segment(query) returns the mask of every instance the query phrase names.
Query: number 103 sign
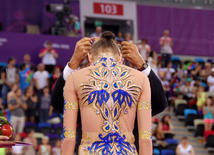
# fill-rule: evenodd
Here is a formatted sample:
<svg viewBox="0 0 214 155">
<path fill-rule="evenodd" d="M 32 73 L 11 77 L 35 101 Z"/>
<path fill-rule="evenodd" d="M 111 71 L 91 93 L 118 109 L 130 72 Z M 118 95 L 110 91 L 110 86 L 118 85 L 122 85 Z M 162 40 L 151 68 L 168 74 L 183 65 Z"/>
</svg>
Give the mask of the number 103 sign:
<svg viewBox="0 0 214 155">
<path fill-rule="evenodd" d="M 94 2 L 93 5 L 93 9 L 95 14 L 100 14 L 115 15 L 121 15 L 122 17 L 123 13 L 123 5 L 119 4 L 103 3 L 98 3 Z"/>
</svg>

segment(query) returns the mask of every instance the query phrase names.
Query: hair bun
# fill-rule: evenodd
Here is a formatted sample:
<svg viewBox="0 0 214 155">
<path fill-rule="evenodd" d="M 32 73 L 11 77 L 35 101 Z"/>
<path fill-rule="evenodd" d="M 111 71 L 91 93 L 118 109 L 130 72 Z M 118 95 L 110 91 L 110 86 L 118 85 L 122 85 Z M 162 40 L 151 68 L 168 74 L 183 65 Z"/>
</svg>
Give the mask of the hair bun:
<svg viewBox="0 0 214 155">
<path fill-rule="evenodd" d="M 110 39 L 114 40 L 116 37 L 115 37 L 114 33 L 113 33 L 109 31 L 106 31 L 102 33 L 101 38 L 101 39 L 112 40 Z"/>
</svg>

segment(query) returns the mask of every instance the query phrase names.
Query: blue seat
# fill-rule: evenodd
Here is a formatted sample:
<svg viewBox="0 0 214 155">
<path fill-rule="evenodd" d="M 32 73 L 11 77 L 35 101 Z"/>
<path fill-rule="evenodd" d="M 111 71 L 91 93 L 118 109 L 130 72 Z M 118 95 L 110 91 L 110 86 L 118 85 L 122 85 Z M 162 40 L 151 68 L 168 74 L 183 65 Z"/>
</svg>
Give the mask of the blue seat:
<svg viewBox="0 0 214 155">
<path fill-rule="evenodd" d="M 25 125 L 25 127 L 36 127 L 36 124 L 32 122 L 26 122 Z"/>
<path fill-rule="evenodd" d="M 54 112 L 53 112 L 51 116 L 48 118 L 51 119 L 57 117 L 59 117 L 59 114 Z"/>
<path fill-rule="evenodd" d="M 51 72 L 49 75 L 49 78 L 53 77 L 52 76 Z"/>
<path fill-rule="evenodd" d="M 205 62 L 205 60 L 201 58 L 195 58 L 195 60 L 193 61 L 198 62 Z"/>
<path fill-rule="evenodd" d="M 39 122 L 41 123 L 38 123 L 38 128 L 40 129 L 45 127 L 50 128 L 51 128 L 51 124 L 43 122 Z"/>
<path fill-rule="evenodd" d="M 175 155 L 175 152 L 172 150 L 167 149 L 163 149 L 162 151 L 161 149 L 161 155 Z"/>
<path fill-rule="evenodd" d="M 178 144 L 178 141 L 174 139 L 168 138 L 170 139 L 166 139 L 166 143 L 169 144 Z"/>
<path fill-rule="evenodd" d="M 174 60 L 180 61 L 180 58 L 178 57 L 174 57 L 174 55 L 171 59 L 171 61 L 176 61 Z"/>
<path fill-rule="evenodd" d="M 159 150 L 155 148 L 154 150 L 153 148 L 153 154 L 156 155 L 160 155 L 160 151 Z"/>
<path fill-rule="evenodd" d="M 4 62 L 0 62 L 0 67 L 6 67 L 7 65 L 8 64 Z"/>
<path fill-rule="evenodd" d="M 197 116 L 197 110 L 193 109 L 185 109 L 184 112 L 185 119 L 187 119 L 187 115 L 190 114 L 196 114 Z"/>
</svg>

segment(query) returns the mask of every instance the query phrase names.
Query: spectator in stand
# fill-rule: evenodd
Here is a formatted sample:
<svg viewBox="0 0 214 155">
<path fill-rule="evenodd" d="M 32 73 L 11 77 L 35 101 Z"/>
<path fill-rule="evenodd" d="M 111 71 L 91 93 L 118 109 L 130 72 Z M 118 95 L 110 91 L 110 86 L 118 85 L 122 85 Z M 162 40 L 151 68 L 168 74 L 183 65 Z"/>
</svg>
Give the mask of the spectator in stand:
<svg viewBox="0 0 214 155">
<path fill-rule="evenodd" d="M 21 70 L 19 72 L 19 80 L 20 78 L 19 83 L 19 85 L 22 90 L 23 94 L 25 90 L 25 88 L 26 88 L 31 85 L 32 85 L 32 77 L 33 79 L 32 75 L 32 71 L 28 68 L 27 69 L 25 64 L 21 64 L 20 67 Z"/>
<path fill-rule="evenodd" d="M 50 155 L 51 153 L 51 145 L 49 145 L 49 137 L 45 136 L 42 140 L 42 144 L 39 149 L 39 155 Z"/>
<path fill-rule="evenodd" d="M 120 41 L 124 41 L 123 35 L 122 31 L 118 31 L 118 37 L 116 39 Z"/>
<path fill-rule="evenodd" d="M 168 81 L 170 81 L 172 77 L 172 74 L 176 72 L 174 68 L 172 68 L 172 62 L 170 62 L 168 63 L 166 68 L 161 68 L 160 67 L 159 72 L 163 72 L 162 73 L 166 74 L 166 77 Z"/>
<path fill-rule="evenodd" d="M 156 75 L 157 77 L 158 75 L 157 61 L 156 51 L 155 53 L 155 51 L 151 51 L 149 54 L 148 63 L 152 69 L 153 71 Z"/>
<path fill-rule="evenodd" d="M 55 84 L 61 73 L 61 71 L 59 67 L 55 67 L 51 78 L 50 79 L 50 90 L 52 90 L 54 88 Z"/>
<path fill-rule="evenodd" d="M 163 77 L 160 78 L 161 80 L 162 85 L 166 95 L 167 93 L 170 89 L 170 85 L 168 84 L 170 84 L 168 80 L 166 78 L 166 74 L 164 74 Z"/>
<path fill-rule="evenodd" d="M 80 34 L 80 24 L 78 20 L 80 19 L 76 16 L 71 14 L 71 16 L 70 14 L 68 19 L 69 27 L 69 36 L 79 36 Z"/>
<path fill-rule="evenodd" d="M 206 100 L 206 93 L 204 89 L 205 89 L 206 85 L 206 84 L 201 82 L 197 92 L 197 101 L 196 106 L 197 104 L 198 115 L 201 116 L 202 114 L 202 108 Z"/>
<path fill-rule="evenodd" d="M 176 148 L 176 155 L 195 155 L 195 153 L 194 149 L 192 145 L 188 144 L 188 140 L 187 137 L 183 137 L 181 142 Z"/>
<path fill-rule="evenodd" d="M 124 41 L 127 41 L 131 43 L 134 43 L 134 39 L 133 40 L 131 40 L 131 34 L 130 33 L 127 33 L 124 35 Z M 134 38 L 134 37 L 133 38 Z"/>
<path fill-rule="evenodd" d="M 33 86 L 30 86 L 26 88 L 24 93 L 23 98 L 25 101 L 28 107 L 27 111 L 26 109 L 25 112 L 25 119 L 27 123 L 27 121 L 34 122 L 35 120 L 35 114 L 36 108 L 35 104 L 39 101 L 38 100 L 37 96 L 33 94 Z"/>
<path fill-rule="evenodd" d="M 60 155 L 61 147 L 60 149 L 61 145 L 61 141 L 60 140 L 56 140 L 55 145 L 54 149 L 53 147 L 52 150 L 52 155 Z"/>
<path fill-rule="evenodd" d="M 196 88 L 193 84 L 192 86 L 191 83 L 192 80 L 189 76 L 186 80 L 185 85 L 183 85 L 180 87 L 180 91 L 183 96 L 183 99 L 188 100 L 194 99 L 196 96 Z"/>
<path fill-rule="evenodd" d="M 36 152 L 38 143 L 36 138 L 34 138 L 34 130 L 29 131 L 27 134 L 29 135 L 25 138 L 24 138 L 23 142 L 27 143 L 31 143 L 34 144 L 30 146 L 26 146 L 22 149 L 24 149 L 24 154 L 22 155 L 36 155 Z"/>
<path fill-rule="evenodd" d="M 2 98 L 0 98 L 0 111 L 5 109 L 5 107 L 4 107 Z"/>
<path fill-rule="evenodd" d="M 143 38 L 142 40 L 141 38 L 141 42 L 142 43 L 138 44 L 138 48 L 140 53 L 144 60 L 145 59 L 147 61 L 148 61 L 150 50 L 151 52 L 151 48 L 150 45 L 147 44 L 147 39 Z"/>
<path fill-rule="evenodd" d="M 192 74 L 194 78 L 195 80 L 195 78 L 200 76 L 200 71 L 202 70 L 202 66 L 197 62 L 195 62 L 195 67 L 192 71 L 191 69 L 191 76 Z"/>
<path fill-rule="evenodd" d="M 183 98 L 179 96 L 180 91 L 179 86 L 180 88 L 180 78 L 178 77 L 179 73 L 178 72 L 174 72 L 172 75 L 172 77 L 170 81 L 170 90 L 168 96 L 168 100 L 172 101 L 171 102 L 170 111 L 173 111 L 174 107 L 175 100 L 179 98 Z"/>
<path fill-rule="evenodd" d="M 5 104 L 7 100 L 6 101 L 7 95 L 7 93 L 10 91 L 14 84 L 18 84 L 19 78 L 17 69 L 15 68 L 16 60 L 15 58 L 11 57 L 8 59 L 8 63 L 7 67 L 3 68 L 2 72 L 1 73 L 1 79 L 2 79 L 4 83 L 2 87 L 2 91 L 1 89 L 3 102 Z"/>
<path fill-rule="evenodd" d="M 211 98 L 212 96 L 212 101 L 214 104 L 214 68 L 212 68 L 211 73 L 208 77 L 207 82 L 207 83 L 209 87 L 209 91 Z"/>
<path fill-rule="evenodd" d="M 23 150 L 23 146 L 13 146 L 11 150 L 10 148 L 10 152 L 13 154 L 11 155 L 23 155 L 24 151 Z M 16 133 L 18 134 L 15 134 L 14 139 L 14 141 L 21 141 L 21 137 L 20 134 Z"/>
<path fill-rule="evenodd" d="M 161 37 L 159 42 L 161 46 L 161 49 L 162 59 L 164 63 L 165 68 L 166 66 L 171 60 L 171 55 L 173 54 L 172 45 L 173 45 L 172 42 L 172 38 L 169 37 L 169 32 L 170 31 L 166 30 L 163 32 L 163 36 Z"/>
<path fill-rule="evenodd" d="M 204 129 L 205 131 L 209 131 L 212 130 L 213 119 L 214 111 L 213 107 L 212 100 L 211 98 L 207 98 L 204 107 L 203 105 L 203 109 L 204 121 L 203 119 L 204 123 Z"/>
<path fill-rule="evenodd" d="M 166 135 L 167 134 L 172 134 L 174 128 L 172 124 L 170 115 L 167 114 L 163 116 L 162 119 L 158 124 L 156 136 L 157 139 L 162 140 L 166 138 L 167 138 Z"/>
<path fill-rule="evenodd" d="M 100 37 L 102 33 L 102 27 L 98 26 L 97 26 L 95 30 L 95 32 L 90 35 L 91 39 L 93 37 Z"/>
<path fill-rule="evenodd" d="M 33 76 L 33 78 L 35 85 L 37 96 L 39 100 L 39 104 L 40 103 L 40 99 L 43 94 L 43 89 L 44 87 L 49 85 L 49 75 L 47 71 L 43 69 L 45 69 L 45 68 L 44 64 L 40 63 L 38 66 L 38 71 L 35 72 Z"/>
<path fill-rule="evenodd" d="M 36 71 L 35 70 L 34 64 L 31 62 L 31 58 L 30 54 L 25 54 L 23 58 L 23 63 L 21 65 L 25 64 L 26 68 L 28 68 L 32 71 Z"/>
<path fill-rule="evenodd" d="M 41 97 L 40 112 L 40 122 L 47 122 L 49 114 L 49 110 L 51 102 L 51 97 L 49 92 L 50 92 L 48 87 L 46 86 L 43 90 L 43 94 L 45 94 Z"/>
<path fill-rule="evenodd" d="M 54 49 L 52 49 L 52 44 L 51 42 L 47 42 L 46 44 L 46 48 L 42 49 L 40 53 L 39 54 L 39 58 L 42 58 L 42 62 L 45 66 L 45 71 L 46 69 L 49 73 L 53 73 L 52 72 L 56 64 L 56 59 L 58 58 L 58 54 L 56 50 Z"/>
<path fill-rule="evenodd" d="M 206 62 L 205 65 L 205 67 L 202 71 L 201 69 L 200 76 L 204 78 L 204 80 L 207 80 L 208 76 L 210 76 L 210 75 L 212 71 L 212 64 L 210 62 Z"/>
<path fill-rule="evenodd" d="M 17 89 L 15 92 L 14 98 L 13 96 L 12 98 L 8 103 L 8 108 L 10 112 L 11 116 L 11 124 L 12 124 L 15 131 L 15 132 L 20 133 L 22 133 L 24 128 L 25 122 L 25 114 L 24 110 L 28 109 L 27 108 L 27 104 L 26 103 L 21 96 L 22 94 L 22 93 L 21 89 Z"/>
<path fill-rule="evenodd" d="M 13 98 L 15 94 L 15 91 L 19 88 L 18 84 L 14 84 L 12 87 L 11 91 L 9 93 L 8 91 L 7 98 L 7 103 L 10 99 L 11 101 L 12 96 Z"/>
</svg>

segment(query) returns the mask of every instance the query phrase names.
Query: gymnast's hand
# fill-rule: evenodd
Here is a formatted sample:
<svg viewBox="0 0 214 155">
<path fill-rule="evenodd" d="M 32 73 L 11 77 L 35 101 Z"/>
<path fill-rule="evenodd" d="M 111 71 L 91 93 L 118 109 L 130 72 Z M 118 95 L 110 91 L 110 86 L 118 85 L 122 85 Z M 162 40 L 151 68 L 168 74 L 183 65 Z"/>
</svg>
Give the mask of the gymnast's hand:
<svg viewBox="0 0 214 155">
<path fill-rule="evenodd" d="M 123 58 L 127 60 L 132 64 L 135 66 L 136 66 L 137 69 L 140 69 L 143 65 L 145 62 L 145 61 L 140 54 L 136 45 L 132 43 L 125 41 L 124 40 L 121 44 L 122 48 L 122 52 Z"/>
<path fill-rule="evenodd" d="M 12 148 L 12 146 L 15 146 L 15 143 L 10 141 L 6 141 L 9 140 L 9 137 L 5 136 L 0 136 L 0 148 Z"/>
<path fill-rule="evenodd" d="M 94 38 L 96 37 L 92 38 L 85 37 L 83 38 L 76 43 L 75 50 L 73 55 L 68 64 L 70 68 L 74 70 L 78 68 L 78 67 L 83 61 L 87 56 L 87 53 L 90 51 L 92 42 L 97 38 Z"/>
</svg>

